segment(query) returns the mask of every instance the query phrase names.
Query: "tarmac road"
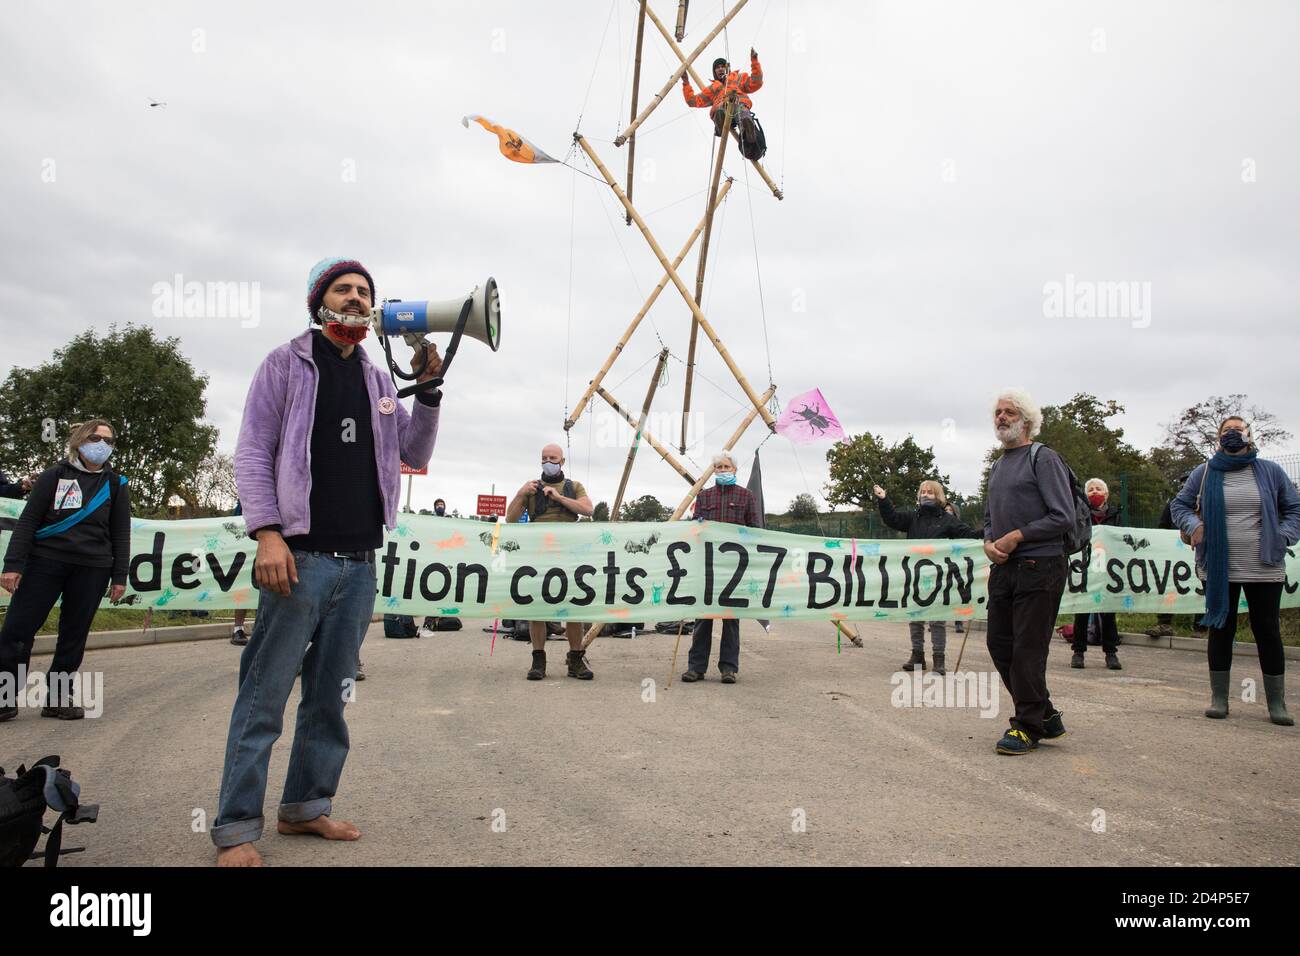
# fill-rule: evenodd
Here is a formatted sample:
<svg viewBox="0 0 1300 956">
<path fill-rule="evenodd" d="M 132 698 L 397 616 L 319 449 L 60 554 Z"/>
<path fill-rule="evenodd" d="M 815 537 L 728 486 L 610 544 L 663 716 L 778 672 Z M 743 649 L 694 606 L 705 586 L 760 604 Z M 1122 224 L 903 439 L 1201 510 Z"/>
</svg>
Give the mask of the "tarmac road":
<svg viewBox="0 0 1300 956">
<path fill-rule="evenodd" d="M 528 645 L 498 638 L 493 655 L 481 622 L 466 621 L 466 629 L 420 640 L 389 640 L 373 625 L 363 651 L 367 676 L 348 711 L 353 746 L 333 815 L 357 823 L 364 837 L 353 845 L 277 835 L 273 823 L 292 733 L 296 691 L 271 766 L 267 833 L 258 845 L 270 865 L 610 865 L 809 864 L 962 865 L 1295 865 L 1300 862 L 1300 729 L 1269 724 L 1264 703 L 1233 702 L 1228 721 L 1207 721 L 1208 681 L 1204 657 L 1191 652 L 1121 647 L 1122 672 L 1107 672 L 1095 647 L 1086 670 L 1070 670 L 1068 645 L 1054 639 L 1048 681 L 1069 731 L 1065 738 L 1018 759 L 993 753 L 1011 707 L 1004 690 L 999 717 L 984 719 L 977 708 L 897 707 L 891 677 L 908 654 L 907 630 L 899 624 L 860 624 L 866 648 L 837 647 L 828 624 L 776 624 L 771 635 L 743 621 L 740 681 L 721 686 L 714 669 L 702 683 L 666 687 L 675 636 L 600 639 L 588 656 L 597 679 L 583 683 L 565 677 L 563 641 L 548 644 L 549 678 L 527 682 Z M 101 812 L 98 824 L 65 830 L 64 846 L 87 846 L 60 865 L 208 865 L 216 856 L 203 825 L 215 816 L 220 771 L 240 652 L 223 640 L 88 652 L 83 668 L 104 673 L 106 704 L 101 718 L 61 723 L 26 711 L 0 728 L 0 764 L 8 768 L 57 752 Z M 980 633 L 967 646 L 962 669 L 992 673 Z M 1236 680 L 1261 676 L 1251 647 L 1237 657 Z M 949 666 L 962 639 L 949 631 Z M 1295 675 L 1288 707 L 1300 713 Z M 676 664 L 683 671 L 688 633 Z"/>
</svg>

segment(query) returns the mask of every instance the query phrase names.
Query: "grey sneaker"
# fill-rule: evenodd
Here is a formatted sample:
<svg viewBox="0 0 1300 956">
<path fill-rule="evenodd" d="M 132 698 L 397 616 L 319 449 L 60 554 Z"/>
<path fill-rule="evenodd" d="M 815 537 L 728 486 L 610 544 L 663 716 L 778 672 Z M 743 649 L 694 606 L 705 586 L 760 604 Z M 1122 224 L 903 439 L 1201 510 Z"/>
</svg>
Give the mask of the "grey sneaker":
<svg viewBox="0 0 1300 956">
<path fill-rule="evenodd" d="M 737 680 L 737 672 L 731 671 L 726 671 L 721 673 L 721 683 L 726 684 L 734 684 Z"/>
</svg>

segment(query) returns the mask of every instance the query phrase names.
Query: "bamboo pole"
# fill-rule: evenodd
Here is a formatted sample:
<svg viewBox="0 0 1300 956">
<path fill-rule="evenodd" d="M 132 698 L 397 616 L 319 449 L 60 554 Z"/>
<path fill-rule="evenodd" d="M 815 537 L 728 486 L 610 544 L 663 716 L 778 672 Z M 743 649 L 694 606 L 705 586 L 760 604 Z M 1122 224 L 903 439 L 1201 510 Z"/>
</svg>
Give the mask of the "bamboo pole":
<svg viewBox="0 0 1300 956">
<path fill-rule="evenodd" d="M 711 463 L 703 474 L 695 481 L 687 495 L 674 511 L 669 520 L 674 521 L 679 520 L 707 481 L 714 474 L 714 467 Z M 745 431 L 753 421 L 758 412 L 757 408 L 751 409 L 724 446 L 722 450 L 731 451 Z M 762 398 L 762 402 L 766 403 L 774 393 L 777 386 L 773 385 L 767 389 Z"/>
<path fill-rule="evenodd" d="M 695 479 L 676 457 L 656 439 L 652 433 L 642 429 L 641 434 L 647 441 L 661 456 L 689 484 L 694 484 Z M 617 401 L 617 400 L 602 387 L 596 390 L 597 394 L 609 404 L 614 411 L 622 416 L 632 428 L 637 428 L 637 422 Z"/>
<path fill-rule="evenodd" d="M 646 422 L 651 404 L 669 355 L 669 350 L 665 347 L 660 353 L 657 365 L 647 390 L 640 416 L 635 426 L 635 433 L 624 468 L 610 518 L 611 521 L 617 521 L 619 512 Z"/>
<path fill-rule="evenodd" d="M 614 141 L 615 146 L 622 146 L 641 124 L 651 115 L 667 94 L 679 81 L 690 65 L 707 47 L 745 5 L 749 0 L 737 0 L 734 7 L 704 39 L 673 73 L 671 77 L 650 103 Z"/>
<path fill-rule="evenodd" d="M 565 431 L 571 430 L 613 364 L 645 316 L 669 282 L 669 276 L 665 273 L 640 310 L 634 318 L 578 403 L 571 417 L 564 423 Z M 706 221 L 702 219 L 690 236 L 673 263 L 674 268 L 679 268 L 703 230 Z M 734 182 L 730 177 L 723 186 L 717 198 L 715 209 L 720 205 Z"/>
<path fill-rule="evenodd" d="M 634 72 L 631 99 L 630 119 L 635 119 L 637 114 L 646 7 L 648 0 L 640 0 L 635 52 Z M 627 193 L 630 201 L 633 195 L 635 151 L 636 144 L 635 133 L 629 140 L 628 166 L 626 179 L 627 185 Z M 631 225 L 632 221 L 629 214 L 626 218 L 626 225 Z"/>
<path fill-rule="evenodd" d="M 668 261 L 662 249 L 639 214 L 634 208 L 602 162 L 582 135 L 576 132 L 573 137 L 588 156 L 630 214 L 665 271 L 691 309 L 692 313 L 749 399 L 770 429 L 774 429 L 777 422 L 765 406 L 765 399 L 760 399 L 695 301 L 673 266 Z"/>
<path fill-rule="evenodd" d="M 651 8 L 647 7 L 646 12 L 647 16 L 658 30 L 678 58 L 685 62 L 686 56 L 661 21 L 656 16 Z M 774 196 L 779 200 L 784 200 L 783 191 L 777 186 L 760 162 L 750 159 L 751 164 L 771 190 Z M 688 65 L 687 70 L 697 87 L 704 88 L 708 84 Z M 739 134 L 734 130 L 730 133 L 739 144 Z"/>
<path fill-rule="evenodd" d="M 686 21 L 688 13 L 689 0 L 679 0 L 678 12 L 675 30 L 675 37 L 678 43 L 684 39 L 685 33 Z"/>
<path fill-rule="evenodd" d="M 723 136 L 717 152 L 717 159 L 711 183 L 709 197 L 706 206 L 706 224 L 701 243 L 696 275 L 695 302 L 702 307 L 703 290 L 713 218 L 714 198 L 719 182 L 729 137 Z M 679 450 L 685 455 L 698 330 L 698 322 L 692 318 L 687 357 Z M 726 100 L 723 128 L 729 130 L 735 101 L 730 95 Z"/>
</svg>

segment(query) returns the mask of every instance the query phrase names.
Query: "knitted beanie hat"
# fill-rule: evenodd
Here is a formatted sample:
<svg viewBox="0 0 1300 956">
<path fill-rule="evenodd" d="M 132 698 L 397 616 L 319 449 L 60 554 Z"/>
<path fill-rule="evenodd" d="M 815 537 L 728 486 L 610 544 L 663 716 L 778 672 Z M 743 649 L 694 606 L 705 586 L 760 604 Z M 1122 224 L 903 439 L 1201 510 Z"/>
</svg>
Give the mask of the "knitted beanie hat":
<svg viewBox="0 0 1300 956">
<path fill-rule="evenodd" d="M 307 302 L 310 318 L 315 321 L 324 296 L 330 285 L 339 276 L 354 273 L 364 276 L 370 286 L 372 308 L 377 299 L 374 280 L 366 268 L 355 259 L 336 257 L 322 259 L 310 270 L 307 291 Z"/>
<path fill-rule="evenodd" d="M 729 63 L 725 58 L 719 57 L 713 63 L 711 73 L 716 76 L 717 69 L 719 65 L 729 68 Z"/>
</svg>

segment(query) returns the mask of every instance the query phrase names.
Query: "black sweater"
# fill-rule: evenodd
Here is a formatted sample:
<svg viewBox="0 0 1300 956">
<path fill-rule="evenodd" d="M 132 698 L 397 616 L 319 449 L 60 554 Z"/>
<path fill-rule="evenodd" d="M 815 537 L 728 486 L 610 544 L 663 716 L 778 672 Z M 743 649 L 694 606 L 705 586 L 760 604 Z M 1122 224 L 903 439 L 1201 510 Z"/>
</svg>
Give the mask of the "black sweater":
<svg viewBox="0 0 1300 956">
<path fill-rule="evenodd" d="M 907 533 L 909 539 L 957 538 L 982 538 L 984 533 L 965 524 L 958 518 L 949 514 L 937 505 L 932 508 L 903 511 L 896 510 L 887 497 L 876 499 L 882 519 L 890 528 Z"/>
<path fill-rule="evenodd" d="M 119 476 L 107 466 L 95 473 L 80 470 L 64 460 L 41 473 L 34 483 L 25 507 L 14 528 L 3 563 L 3 572 L 24 573 L 29 558 L 36 556 L 89 567 L 110 567 L 112 584 L 126 584 L 130 551 L 130 508 L 129 485 L 121 485 Z M 111 490 L 109 501 L 67 531 L 40 540 L 33 537 L 39 528 L 62 521 L 87 504 L 106 480 Z M 72 483 L 79 489 L 80 501 L 75 507 L 67 507 L 78 495 Z"/>
<path fill-rule="evenodd" d="M 374 550 L 382 546 L 384 519 L 375 454 L 370 402 L 358 347 L 347 357 L 319 331 L 313 333 L 313 361 L 319 371 L 311 443 L 310 531 L 285 540 L 290 548 L 322 552 Z"/>
</svg>

